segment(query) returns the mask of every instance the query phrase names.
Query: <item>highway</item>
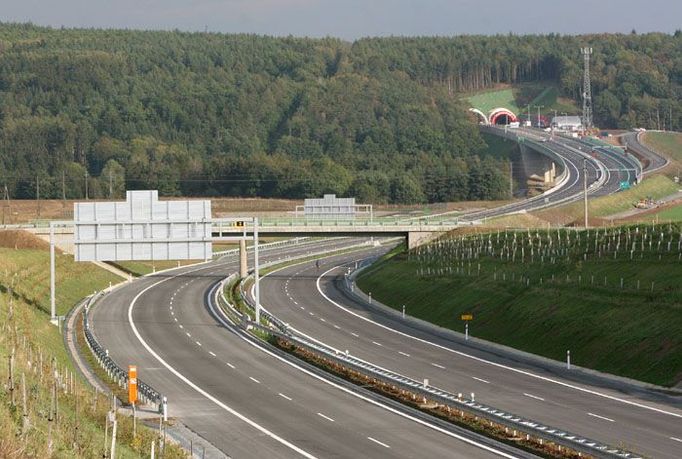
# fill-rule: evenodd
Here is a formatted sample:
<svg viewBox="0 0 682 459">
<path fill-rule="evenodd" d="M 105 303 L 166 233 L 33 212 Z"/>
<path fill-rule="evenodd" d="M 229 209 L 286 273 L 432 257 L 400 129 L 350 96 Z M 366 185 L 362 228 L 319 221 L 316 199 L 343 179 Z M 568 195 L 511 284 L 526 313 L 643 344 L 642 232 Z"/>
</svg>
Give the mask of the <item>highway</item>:
<svg viewBox="0 0 682 459">
<path fill-rule="evenodd" d="M 649 457 L 678 458 L 682 449 L 682 399 L 633 390 L 625 386 L 604 387 L 597 381 L 580 381 L 521 362 L 509 355 L 481 351 L 429 328 L 417 327 L 353 299 L 338 288 L 340 276 L 353 266 L 359 254 L 334 257 L 326 261 L 318 271 L 313 262 L 286 268 L 266 276 L 261 285 L 262 304 L 269 311 L 299 331 L 336 348 L 388 369 L 419 380 L 429 378 L 431 384 L 454 393 L 476 393 L 476 399 L 500 409 L 614 445 L 618 445 Z"/>
<path fill-rule="evenodd" d="M 647 174 L 660 170 L 668 165 L 669 161 L 664 157 L 653 151 L 653 150 L 642 144 L 640 140 L 641 132 L 630 132 L 623 135 L 623 142 L 626 147 L 627 145 L 628 150 L 637 154 L 643 158 L 643 161 L 646 165 L 644 173 Z"/>
<path fill-rule="evenodd" d="M 350 391 L 347 386 L 264 350 L 224 324 L 210 306 L 210 291 L 223 279 L 237 270 L 236 261 L 228 259 L 143 278 L 114 290 L 90 313 L 93 332 L 119 365 L 137 364 L 140 378 L 169 398 L 170 415 L 176 417 L 227 455 L 239 457 L 528 457 L 508 447 L 395 407 L 370 393 Z M 511 356 L 477 350 L 430 328 L 416 327 L 381 313 L 337 288 L 336 278 L 361 255 L 340 255 L 326 261 L 320 273 L 311 262 L 289 267 L 264 278 L 261 298 L 267 309 L 303 333 L 376 364 L 419 380 L 429 378 L 432 384 L 452 392 L 475 393 L 478 400 L 504 410 L 653 457 L 677 457 L 682 444 L 682 409 L 670 398 L 578 381 L 517 361 Z M 611 170 L 626 169 L 626 163 L 613 154 L 591 159 L 576 140 L 547 141 L 564 159 L 568 173 L 565 185 L 551 194 L 468 215 L 463 220 L 474 220 L 581 199 L 583 162 L 586 157 L 591 195 L 614 193 L 622 178 L 608 176 Z M 264 260 L 315 250 L 329 250 L 350 243 L 347 239 L 269 251 L 261 255 Z M 378 254 L 385 249 L 366 249 L 364 257 Z"/>
<path fill-rule="evenodd" d="M 588 193 L 593 194 L 603 188 L 613 192 L 612 186 L 607 177 L 604 184 L 599 179 L 609 172 L 602 163 L 579 149 L 566 138 L 556 138 L 550 141 L 548 136 L 544 131 L 525 129 L 510 129 L 506 131 L 495 127 L 489 127 L 484 130 L 493 134 L 515 140 L 519 137 L 524 137 L 530 140 L 541 142 L 543 146 L 550 149 L 560 156 L 567 171 L 567 176 L 564 183 L 558 184 L 554 189 L 540 195 L 499 207 L 465 214 L 459 218 L 462 222 L 472 221 L 495 217 L 517 212 L 526 212 L 560 204 L 576 201 L 583 197 L 583 166 L 586 159 Z"/>
<path fill-rule="evenodd" d="M 361 397 L 312 373 L 306 373 L 284 361 L 278 356 L 264 352 L 220 324 L 209 308 L 207 298 L 211 288 L 237 268 L 234 261 L 219 261 L 142 278 L 118 288 L 103 298 L 91 312 L 92 328 L 97 338 L 119 365 L 137 364 L 139 378 L 169 398 L 169 416 L 180 418 L 184 424 L 231 457 L 450 457 L 473 458 L 531 456 L 503 453 L 511 448 L 452 429 L 426 425 L 424 420 L 417 422 L 365 394 Z M 274 251 L 264 253 L 263 258 L 279 258 L 284 252 Z M 314 250 L 315 246 L 309 245 L 304 248 L 290 248 L 288 253 Z M 337 247 L 350 242 L 341 240 L 332 244 Z M 316 247 L 333 250 L 328 243 Z"/>
</svg>

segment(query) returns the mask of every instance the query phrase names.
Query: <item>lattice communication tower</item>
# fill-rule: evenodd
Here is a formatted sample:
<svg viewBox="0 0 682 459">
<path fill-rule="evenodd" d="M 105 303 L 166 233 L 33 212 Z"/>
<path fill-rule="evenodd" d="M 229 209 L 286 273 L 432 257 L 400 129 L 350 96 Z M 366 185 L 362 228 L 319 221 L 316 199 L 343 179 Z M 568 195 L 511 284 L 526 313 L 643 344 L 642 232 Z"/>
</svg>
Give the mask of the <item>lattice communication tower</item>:
<svg viewBox="0 0 682 459">
<path fill-rule="evenodd" d="M 591 129 L 593 122 L 592 97 L 591 92 L 590 69 L 590 57 L 594 49 L 587 47 L 585 47 L 580 49 L 584 59 L 583 94 L 583 113 L 582 122 L 585 130 Z"/>
</svg>

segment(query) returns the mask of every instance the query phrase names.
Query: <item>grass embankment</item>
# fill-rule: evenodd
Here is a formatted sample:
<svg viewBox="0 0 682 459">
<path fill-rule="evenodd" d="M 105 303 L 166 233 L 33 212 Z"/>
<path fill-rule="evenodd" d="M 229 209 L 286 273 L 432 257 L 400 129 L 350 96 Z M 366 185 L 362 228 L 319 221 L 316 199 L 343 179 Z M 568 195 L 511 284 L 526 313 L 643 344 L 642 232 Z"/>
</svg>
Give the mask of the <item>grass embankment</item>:
<svg viewBox="0 0 682 459">
<path fill-rule="evenodd" d="M 680 186 L 661 174 L 647 179 L 630 189 L 610 195 L 588 199 L 589 214 L 592 225 L 607 222 L 609 216 L 632 209 L 639 200 L 651 197 L 655 200 L 675 194 Z M 553 224 L 567 225 L 576 223 L 582 226 L 584 209 L 582 201 L 558 207 L 532 213 L 537 217 Z"/>
<path fill-rule="evenodd" d="M 682 134 L 674 132 L 645 132 L 641 139 L 643 143 L 655 151 L 667 156 L 670 160 L 682 165 Z"/>
<path fill-rule="evenodd" d="M 504 86 L 467 95 L 463 98 L 468 100 L 471 106 L 478 108 L 485 113 L 497 107 L 506 107 L 518 115 L 527 114 L 527 106 L 531 104 L 531 117 L 537 116 L 537 106 L 541 106 L 541 114 L 553 116 L 555 111 L 559 113 L 565 112 L 571 114 L 578 113 L 578 108 L 573 100 L 559 97 L 559 90 L 553 82 L 532 82 L 509 86 Z"/>
<path fill-rule="evenodd" d="M 381 302 L 399 309 L 405 304 L 409 314 L 451 329 L 463 331 L 460 314 L 473 312 L 474 320 L 470 327 L 471 335 L 558 360 L 564 360 L 568 349 L 575 364 L 662 385 L 676 385 L 682 380 L 682 295 L 682 261 L 679 225 L 641 226 L 578 231 L 566 230 L 492 233 L 455 237 L 424 246 L 408 253 L 401 251 L 371 267 L 358 280 L 359 286 Z"/>
<path fill-rule="evenodd" d="M 502 107 L 510 109 L 515 113 L 519 113 L 519 108 L 516 102 L 512 87 L 482 92 L 472 95 L 467 98 L 472 106 L 477 108 L 486 113 L 495 108 Z"/>
<path fill-rule="evenodd" d="M 678 222 L 682 221 L 682 205 L 677 205 L 677 206 L 669 208 L 660 212 L 655 213 L 653 216 L 647 216 L 651 219 L 655 219 L 661 222 Z"/>
<path fill-rule="evenodd" d="M 3 382 L 0 402 L 0 457 L 27 457 L 86 458 L 101 457 L 104 452 L 105 417 L 111 406 L 109 397 L 96 393 L 77 376 L 57 328 L 49 323 L 49 253 L 44 243 L 13 232 L 0 232 L 0 244 L 11 247 L 0 247 L 0 361 L 0 378 Z M 89 263 L 74 263 L 72 257 L 59 254 L 57 258 L 57 313 L 63 315 L 81 298 L 116 281 L 114 275 Z M 144 457 L 155 437 L 154 433 L 138 425 L 137 437 L 133 439 L 131 418 L 118 414 L 117 458 L 131 458 Z M 23 415 L 22 376 L 25 380 L 26 394 L 26 422 Z M 13 351 L 13 385 L 9 385 L 10 375 L 9 362 Z M 56 403 L 52 400 L 56 389 Z"/>
</svg>

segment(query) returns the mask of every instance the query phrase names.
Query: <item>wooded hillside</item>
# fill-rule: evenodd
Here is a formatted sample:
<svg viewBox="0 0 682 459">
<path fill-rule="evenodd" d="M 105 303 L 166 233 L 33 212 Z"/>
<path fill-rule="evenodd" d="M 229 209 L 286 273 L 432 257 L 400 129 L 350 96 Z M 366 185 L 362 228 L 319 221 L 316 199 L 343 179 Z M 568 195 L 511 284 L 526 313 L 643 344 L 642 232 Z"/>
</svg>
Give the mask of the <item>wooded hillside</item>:
<svg viewBox="0 0 682 459">
<path fill-rule="evenodd" d="M 251 35 L 103 30 L 59 30 L 28 25 L 0 24 L 0 186 L 7 184 L 11 198 L 34 198 L 38 181 L 41 197 L 83 198 L 87 180 L 89 197 L 120 196 L 125 188 L 158 188 L 163 195 L 216 195 L 302 198 L 329 192 L 355 196 L 362 202 L 410 202 L 504 198 L 507 194 L 507 159 L 484 154 L 485 144 L 458 93 L 503 83 L 555 79 L 567 96 L 578 97 L 581 72 L 579 46 L 589 44 L 595 48 L 593 75 L 597 123 L 613 127 L 649 126 L 657 122 L 679 128 L 682 75 L 682 37 L 659 34 L 575 37 L 543 36 L 365 39 L 350 43 L 334 39 L 275 38 Z"/>
</svg>

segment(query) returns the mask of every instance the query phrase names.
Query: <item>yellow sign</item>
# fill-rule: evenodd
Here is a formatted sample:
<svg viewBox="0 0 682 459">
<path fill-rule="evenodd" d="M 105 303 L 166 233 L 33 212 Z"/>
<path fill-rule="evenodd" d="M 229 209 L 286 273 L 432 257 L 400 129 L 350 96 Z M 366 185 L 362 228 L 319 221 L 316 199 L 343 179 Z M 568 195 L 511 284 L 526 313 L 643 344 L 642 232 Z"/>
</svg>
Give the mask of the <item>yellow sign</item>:
<svg viewBox="0 0 682 459">
<path fill-rule="evenodd" d="M 236 221 L 235 223 L 234 221 L 232 225 L 236 227 L 243 227 L 245 226 L 245 222 L 243 221 Z"/>
<path fill-rule="evenodd" d="M 469 321 L 473 320 L 473 314 L 462 314 L 461 316 L 461 320 L 465 321 Z"/>
<path fill-rule="evenodd" d="M 133 365 L 129 365 L 128 372 L 128 391 L 129 403 L 132 404 L 136 403 L 138 398 L 137 381 L 137 368 Z"/>
</svg>

